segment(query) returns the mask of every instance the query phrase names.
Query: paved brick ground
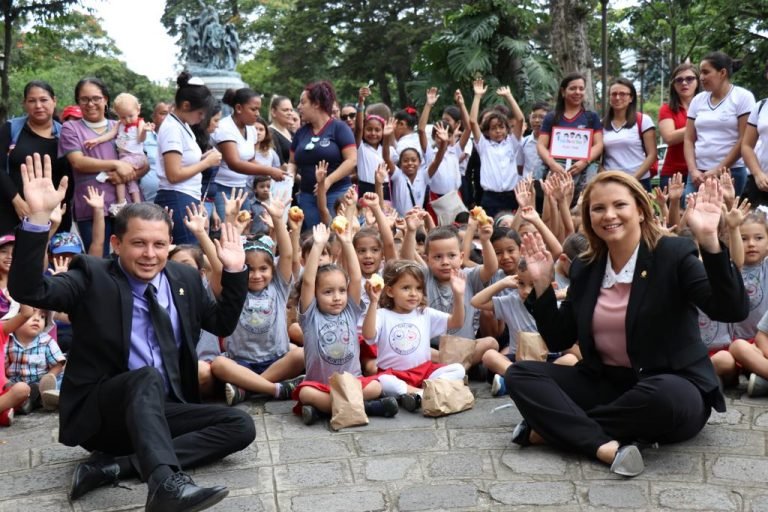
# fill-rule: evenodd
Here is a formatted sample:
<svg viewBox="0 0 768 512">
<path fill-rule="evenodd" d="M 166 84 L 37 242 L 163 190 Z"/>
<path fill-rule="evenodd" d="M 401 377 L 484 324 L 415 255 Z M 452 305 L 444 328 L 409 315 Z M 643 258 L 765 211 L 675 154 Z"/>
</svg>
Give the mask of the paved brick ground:
<svg viewBox="0 0 768 512">
<path fill-rule="evenodd" d="M 231 495 L 213 511 L 337 511 L 508 510 L 595 511 L 624 510 L 768 511 L 768 458 L 765 454 L 768 428 L 768 400 L 746 398 L 743 386 L 728 393 L 729 412 L 714 415 L 702 433 L 694 441 L 645 452 L 646 472 L 631 480 L 610 475 L 604 466 L 580 457 L 560 454 L 545 448 L 520 449 L 510 443 L 511 429 L 521 418 L 514 407 L 491 413 L 494 407 L 510 402 L 508 398 L 490 398 L 487 385 L 472 384 L 478 400 L 474 409 L 451 417 L 430 419 L 403 411 L 394 419 L 372 418 L 369 426 L 332 432 L 326 423 L 307 427 L 289 412 L 292 404 L 284 402 L 254 402 L 242 405 L 254 416 L 258 439 L 247 450 L 192 473 L 198 484 L 226 484 Z M 83 450 L 64 447 L 56 442 L 58 416 L 41 412 L 19 419 L 11 429 L 0 429 L 0 511 L 85 511 L 142 510 L 146 497 L 145 486 L 136 481 L 124 482 L 128 488 L 99 489 L 71 505 L 65 497 L 74 465 L 87 455 Z"/>
</svg>

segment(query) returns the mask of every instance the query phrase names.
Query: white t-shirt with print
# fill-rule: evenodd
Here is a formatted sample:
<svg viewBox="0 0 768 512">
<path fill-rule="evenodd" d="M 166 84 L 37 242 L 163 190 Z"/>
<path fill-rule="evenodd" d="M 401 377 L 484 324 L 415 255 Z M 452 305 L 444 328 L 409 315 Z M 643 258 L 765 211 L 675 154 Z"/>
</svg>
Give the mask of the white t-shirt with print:
<svg viewBox="0 0 768 512">
<path fill-rule="evenodd" d="M 281 357 L 288 352 L 290 342 L 287 330 L 286 316 L 287 300 L 290 291 L 291 283 L 284 280 L 279 272 L 275 271 L 272 280 L 268 286 L 259 292 L 248 291 L 244 305 L 234 331 L 227 339 L 227 356 L 233 359 L 239 359 L 255 362 L 264 362 Z"/>
<path fill-rule="evenodd" d="M 734 338 L 749 339 L 755 337 L 758 329 L 757 326 L 759 322 L 768 309 L 768 260 L 766 257 L 762 262 L 756 265 L 743 266 L 741 270 L 742 277 L 749 300 L 749 313 L 746 319 L 738 323 L 732 324 L 732 333 Z"/>
<path fill-rule="evenodd" d="M 732 86 L 730 92 L 716 106 L 711 103 L 711 92 L 704 91 L 696 95 L 691 102 L 687 111 L 688 119 L 694 120 L 696 131 L 695 152 L 697 168 L 701 170 L 709 170 L 717 167 L 739 139 L 738 118 L 751 112 L 755 104 L 754 96 L 749 90 L 736 86 Z M 731 167 L 738 167 L 745 166 L 740 157 Z"/>
<path fill-rule="evenodd" d="M 186 167 L 201 162 L 202 152 L 196 141 L 193 133 L 189 125 L 179 119 L 174 114 L 169 114 L 158 130 L 158 161 L 157 174 L 159 182 L 158 190 L 176 191 L 189 195 L 199 201 L 202 193 L 202 175 L 199 173 L 182 182 L 174 183 L 169 182 L 166 175 L 163 155 L 169 152 L 175 152 L 181 154 L 181 167 Z"/>
<path fill-rule="evenodd" d="M 217 130 L 212 134 L 211 138 L 214 144 L 218 145 L 225 142 L 234 142 L 237 148 L 238 156 L 241 161 L 248 161 L 253 160 L 256 152 L 255 147 L 258 136 L 254 126 L 245 126 L 245 136 L 236 125 L 232 116 L 228 116 L 220 121 Z M 244 187 L 247 185 L 248 175 L 240 173 L 229 168 L 225 160 L 222 158 L 219 169 L 214 180 L 216 184 L 228 187 Z"/>
<path fill-rule="evenodd" d="M 603 165 L 606 170 L 617 170 L 632 174 L 641 166 L 646 156 L 643 140 L 640 134 L 655 128 L 652 120 L 648 115 L 642 114 L 640 129 L 636 123 L 629 127 L 624 125 L 617 127 L 609 124 L 603 127 L 604 153 L 604 161 Z M 652 177 L 648 170 L 640 179 L 646 179 Z"/>
<path fill-rule="evenodd" d="M 355 376 L 361 376 L 359 340 L 357 334 L 357 325 L 362 309 L 362 304 L 356 304 L 350 300 L 344 310 L 338 315 L 323 314 L 317 307 L 317 301 L 313 299 L 306 312 L 300 314 L 299 318 L 304 337 L 304 347 L 306 380 L 327 384 L 330 377 L 334 372 L 348 372 Z"/>
<path fill-rule="evenodd" d="M 480 278 L 481 267 L 461 269 L 461 273 L 465 276 L 466 280 L 464 299 L 464 306 L 465 316 L 463 326 L 457 329 L 450 329 L 446 334 L 454 335 L 470 339 L 475 339 L 479 324 L 479 313 L 471 304 L 472 297 L 485 287 Z M 426 282 L 427 302 L 431 308 L 450 314 L 453 310 L 454 300 L 453 292 L 449 282 L 440 283 L 427 267 L 423 269 L 425 273 Z M 439 338 L 433 337 L 432 342 L 433 346 L 438 346 Z"/>
<path fill-rule="evenodd" d="M 378 347 L 378 367 L 382 369 L 409 370 L 431 360 L 431 352 L 430 339 L 446 333 L 448 320 L 451 315 L 429 308 L 418 308 L 408 314 L 398 313 L 388 309 L 381 308 L 377 311 L 376 336 L 373 340 L 366 340 L 367 343 Z"/>
</svg>

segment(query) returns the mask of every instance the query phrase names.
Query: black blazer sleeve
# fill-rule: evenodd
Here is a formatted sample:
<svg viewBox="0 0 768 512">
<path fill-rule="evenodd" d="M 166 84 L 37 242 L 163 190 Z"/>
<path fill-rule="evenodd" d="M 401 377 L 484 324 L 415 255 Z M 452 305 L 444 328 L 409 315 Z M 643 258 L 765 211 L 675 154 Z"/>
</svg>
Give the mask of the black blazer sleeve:
<svg viewBox="0 0 768 512">
<path fill-rule="evenodd" d="M 698 307 L 711 319 L 722 322 L 738 322 L 743 320 L 749 315 L 749 302 L 741 275 L 732 262 L 727 248 L 721 245 L 721 253 L 712 254 L 702 251 L 702 258 L 701 262 L 690 252 L 680 263 L 679 272 L 681 289 L 686 290 L 689 298 Z"/>
<path fill-rule="evenodd" d="M 231 272 L 223 271 L 222 276 L 222 291 L 221 296 L 217 301 L 208 294 L 203 292 L 202 325 L 203 329 L 218 336 L 225 337 L 230 335 L 234 331 L 242 311 L 247 293 L 248 271 L 244 270 L 240 272 Z"/>
</svg>

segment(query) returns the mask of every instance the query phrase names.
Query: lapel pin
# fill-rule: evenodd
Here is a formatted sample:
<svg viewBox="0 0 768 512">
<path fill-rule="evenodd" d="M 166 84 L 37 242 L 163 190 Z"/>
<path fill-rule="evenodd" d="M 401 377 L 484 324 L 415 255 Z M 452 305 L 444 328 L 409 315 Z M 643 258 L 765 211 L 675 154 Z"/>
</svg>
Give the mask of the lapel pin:
<svg viewBox="0 0 768 512">
<path fill-rule="evenodd" d="M 641 278 L 645 279 L 647 276 L 647 271 L 643 270 L 640 275 L 641 275 Z"/>
<path fill-rule="evenodd" d="M 180 296 L 184 296 L 184 289 L 182 288 L 179 289 L 179 294 Z"/>
</svg>

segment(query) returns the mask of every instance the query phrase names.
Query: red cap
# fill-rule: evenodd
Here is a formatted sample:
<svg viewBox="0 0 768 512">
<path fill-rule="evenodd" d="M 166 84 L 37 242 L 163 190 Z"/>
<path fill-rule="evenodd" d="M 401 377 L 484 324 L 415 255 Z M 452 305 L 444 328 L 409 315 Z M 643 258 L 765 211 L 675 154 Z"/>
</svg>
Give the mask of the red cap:
<svg viewBox="0 0 768 512">
<path fill-rule="evenodd" d="M 82 119 L 83 116 L 80 107 L 76 105 L 71 105 L 64 108 L 61 115 L 61 119 L 64 121 L 68 121 L 68 118 Z"/>
</svg>

